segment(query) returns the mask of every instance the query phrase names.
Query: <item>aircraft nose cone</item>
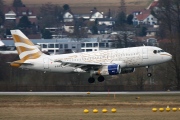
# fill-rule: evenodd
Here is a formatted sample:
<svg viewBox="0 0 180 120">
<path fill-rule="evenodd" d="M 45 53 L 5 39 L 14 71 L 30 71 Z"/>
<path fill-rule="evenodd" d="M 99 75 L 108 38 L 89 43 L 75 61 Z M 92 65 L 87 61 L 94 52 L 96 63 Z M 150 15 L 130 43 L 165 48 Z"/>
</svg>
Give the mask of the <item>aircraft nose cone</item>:
<svg viewBox="0 0 180 120">
<path fill-rule="evenodd" d="M 167 57 L 168 61 L 172 60 L 172 55 L 168 53 L 167 55 L 168 59 Z"/>
</svg>

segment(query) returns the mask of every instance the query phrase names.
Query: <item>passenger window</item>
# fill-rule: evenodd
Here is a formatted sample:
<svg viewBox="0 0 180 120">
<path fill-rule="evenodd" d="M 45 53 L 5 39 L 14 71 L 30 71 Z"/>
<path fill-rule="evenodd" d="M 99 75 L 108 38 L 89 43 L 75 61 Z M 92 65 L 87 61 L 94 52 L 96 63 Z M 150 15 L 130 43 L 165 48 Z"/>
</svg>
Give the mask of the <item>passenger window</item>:
<svg viewBox="0 0 180 120">
<path fill-rule="evenodd" d="M 154 50 L 153 53 L 156 54 L 157 52 L 157 50 Z"/>
</svg>

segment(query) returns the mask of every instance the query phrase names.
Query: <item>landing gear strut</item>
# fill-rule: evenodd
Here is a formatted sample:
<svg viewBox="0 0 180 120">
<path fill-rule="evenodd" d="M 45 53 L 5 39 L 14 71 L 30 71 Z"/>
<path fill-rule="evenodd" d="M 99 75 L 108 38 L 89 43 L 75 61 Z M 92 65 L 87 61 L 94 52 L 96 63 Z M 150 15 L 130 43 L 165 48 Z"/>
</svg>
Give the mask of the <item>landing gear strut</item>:
<svg viewBox="0 0 180 120">
<path fill-rule="evenodd" d="M 150 77 L 152 76 L 152 74 L 149 69 L 150 69 L 150 66 L 146 66 L 147 72 L 147 76 Z"/>
</svg>

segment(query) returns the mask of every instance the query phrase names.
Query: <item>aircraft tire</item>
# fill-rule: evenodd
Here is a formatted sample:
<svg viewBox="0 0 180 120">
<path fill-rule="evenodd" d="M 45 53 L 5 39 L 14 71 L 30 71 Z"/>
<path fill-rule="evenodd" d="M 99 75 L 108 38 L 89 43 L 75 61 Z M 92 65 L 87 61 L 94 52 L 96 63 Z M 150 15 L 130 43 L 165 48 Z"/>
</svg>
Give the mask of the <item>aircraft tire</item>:
<svg viewBox="0 0 180 120">
<path fill-rule="evenodd" d="M 102 76 L 99 76 L 98 79 L 99 82 L 102 82 L 106 79 Z"/>
<path fill-rule="evenodd" d="M 152 73 L 147 73 L 147 76 L 150 77 L 152 76 Z"/>
<path fill-rule="evenodd" d="M 88 79 L 89 84 L 90 83 L 94 83 L 95 82 L 95 78 L 91 77 Z"/>
</svg>

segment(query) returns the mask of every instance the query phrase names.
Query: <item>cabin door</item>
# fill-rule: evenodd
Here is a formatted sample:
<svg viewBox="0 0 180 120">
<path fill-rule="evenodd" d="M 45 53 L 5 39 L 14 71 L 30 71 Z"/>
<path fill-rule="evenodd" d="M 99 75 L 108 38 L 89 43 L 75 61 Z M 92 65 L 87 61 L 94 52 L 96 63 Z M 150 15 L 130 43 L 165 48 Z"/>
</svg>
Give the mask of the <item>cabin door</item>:
<svg viewBox="0 0 180 120">
<path fill-rule="evenodd" d="M 142 51 L 142 55 L 143 59 L 148 59 L 148 49 L 147 48 L 143 48 Z"/>
<path fill-rule="evenodd" d="M 44 65 L 44 69 L 49 69 L 49 59 L 48 58 L 44 58 L 43 61 Z"/>
</svg>

